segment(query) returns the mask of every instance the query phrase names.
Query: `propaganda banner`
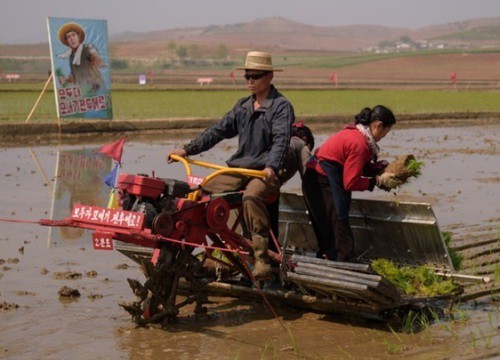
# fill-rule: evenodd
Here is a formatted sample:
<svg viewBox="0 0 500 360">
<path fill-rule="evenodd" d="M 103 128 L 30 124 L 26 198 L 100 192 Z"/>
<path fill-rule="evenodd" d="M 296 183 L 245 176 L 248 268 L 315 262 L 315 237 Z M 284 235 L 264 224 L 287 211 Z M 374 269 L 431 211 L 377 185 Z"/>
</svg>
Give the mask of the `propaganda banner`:
<svg viewBox="0 0 500 360">
<path fill-rule="evenodd" d="M 47 18 L 52 70 L 58 118 L 73 118 L 112 119 L 112 108 L 110 88 L 110 69 L 108 43 L 107 20 L 82 19 L 51 17 Z"/>
</svg>

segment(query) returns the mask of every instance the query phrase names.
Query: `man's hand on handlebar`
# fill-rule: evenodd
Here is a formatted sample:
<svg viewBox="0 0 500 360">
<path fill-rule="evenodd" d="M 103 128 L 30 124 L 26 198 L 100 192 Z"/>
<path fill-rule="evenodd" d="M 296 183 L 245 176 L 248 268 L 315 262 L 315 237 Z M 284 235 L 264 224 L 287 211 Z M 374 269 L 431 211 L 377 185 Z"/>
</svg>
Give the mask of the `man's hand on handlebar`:
<svg viewBox="0 0 500 360">
<path fill-rule="evenodd" d="M 268 174 L 264 180 L 270 184 L 273 185 L 277 185 L 278 183 L 278 179 L 273 169 L 269 167 L 267 167 L 262 170 Z"/>
<path fill-rule="evenodd" d="M 176 155 L 182 157 L 186 157 L 187 155 L 186 151 L 183 149 L 173 149 L 166 157 L 167 163 L 171 163 L 175 161 L 169 156 L 172 155 Z"/>
</svg>

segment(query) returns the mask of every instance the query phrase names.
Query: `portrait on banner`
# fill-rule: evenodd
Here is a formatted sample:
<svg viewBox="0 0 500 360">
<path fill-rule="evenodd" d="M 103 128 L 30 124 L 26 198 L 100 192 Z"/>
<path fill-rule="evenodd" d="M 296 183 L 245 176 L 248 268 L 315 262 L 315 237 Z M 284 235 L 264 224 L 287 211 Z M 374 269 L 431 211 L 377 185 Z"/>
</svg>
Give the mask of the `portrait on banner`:
<svg viewBox="0 0 500 360">
<path fill-rule="evenodd" d="M 49 17 L 48 22 L 48 27 L 52 69 L 58 118 L 91 118 L 112 119 L 112 108 L 110 88 L 110 74 L 107 24 L 106 20 L 59 18 Z"/>
</svg>

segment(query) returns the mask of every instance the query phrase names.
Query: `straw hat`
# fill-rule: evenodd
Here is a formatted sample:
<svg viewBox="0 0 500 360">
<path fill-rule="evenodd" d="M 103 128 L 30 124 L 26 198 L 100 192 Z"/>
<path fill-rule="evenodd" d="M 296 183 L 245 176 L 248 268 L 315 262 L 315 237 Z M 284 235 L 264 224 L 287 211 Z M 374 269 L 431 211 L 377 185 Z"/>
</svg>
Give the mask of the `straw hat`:
<svg viewBox="0 0 500 360">
<path fill-rule="evenodd" d="M 74 31 L 79 35 L 80 40 L 81 44 L 84 41 L 85 37 L 85 32 L 82 27 L 78 24 L 73 22 L 69 22 L 61 26 L 61 27 L 58 32 L 58 36 L 60 41 L 67 46 L 69 46 L 69 45 L 66 38 L 67 33 Z"/>
<path fill-rule="evenodd" d="M 235 69 L 242 70 L 251 70 L 272 71 L 283 71 L 283 69 L 273 68 L 271 55 L 268 53 L 256 51 L 252 51 L 247 53 L 245 64 L 243 67 L 238 67 Z"/>
</svg>

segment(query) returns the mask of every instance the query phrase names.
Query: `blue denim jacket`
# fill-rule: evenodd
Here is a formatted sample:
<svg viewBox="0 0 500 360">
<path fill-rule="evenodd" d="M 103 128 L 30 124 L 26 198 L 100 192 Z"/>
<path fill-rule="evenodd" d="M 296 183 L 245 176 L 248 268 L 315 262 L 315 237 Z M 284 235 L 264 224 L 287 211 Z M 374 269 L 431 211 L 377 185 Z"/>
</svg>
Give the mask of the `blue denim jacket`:
<svg viewBox="0 0 500 360">
<path fill-rule="evenodd" d="M 225 162 L 231 167 L 239 167 L 262 170 L 266 167 L 270 167 L 277 173 L 282 168 L 291 138 L 291 126 L 295 119 L 293 108 L 289 101 L 272 85 L 270 91 L 266 99 L 256 111 L 253 107 L 253 95 L 239 100 L 233 108 L 219 121 L 210 126 L 192 141 L 184 147 L 188 155 L 196 155 L 213 147 L 220 141 L 238 136 L 238 150 Z"/>
</svg>

